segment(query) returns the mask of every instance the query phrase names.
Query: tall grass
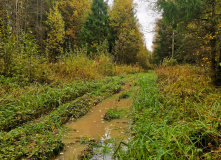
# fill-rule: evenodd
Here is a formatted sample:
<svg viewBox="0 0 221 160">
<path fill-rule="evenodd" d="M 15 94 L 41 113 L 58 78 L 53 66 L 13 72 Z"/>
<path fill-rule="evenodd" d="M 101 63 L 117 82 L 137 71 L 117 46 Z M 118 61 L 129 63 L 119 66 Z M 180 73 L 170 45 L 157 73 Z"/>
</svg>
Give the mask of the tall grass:
<svg viewBox="0 0 221 160">
<path fill-rule="evenodd" d="M 221 91 L 209 85 L 209 79 L 206 71 L 192 66 L 175 66 L 171 67 L 161 68 L 156 69 L 157 77 L 152 73 L 148 74 L 140 80 L 140 90 L 135 102 L 134 101 L 133 115 L 132 138 L 127 152 L 120 152 L 119 154 L 120 159 L 193 159 L 217 159 L 221 158 L 220 144 L 221 134 L 220 122 L 221 112 L 220 108 L 221 100 Z"/>
</svg>

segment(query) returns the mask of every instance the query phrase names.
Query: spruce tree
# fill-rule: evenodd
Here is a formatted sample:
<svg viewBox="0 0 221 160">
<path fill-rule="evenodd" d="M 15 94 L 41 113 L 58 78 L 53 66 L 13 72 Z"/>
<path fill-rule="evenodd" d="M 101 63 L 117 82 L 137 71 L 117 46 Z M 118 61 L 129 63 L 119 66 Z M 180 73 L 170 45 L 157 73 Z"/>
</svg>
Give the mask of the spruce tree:
<svg viewBox="0 0 221 160">
<path fill-rule="evenodd" d="M 102 42 L 106 39 L 107 39 L 108 33 L 108 17 L 109 19 L 107 8 L 108 10 L 108 6 L 107 2 L 104 2 L 104 0 L 93 0 L 92 6 L 91 7 L 91 11 L 88 16 L 86 20 L 83 25 L 82 30 L 83 32 L 81 36 L 82 38 L 82 44 L 85 45 L 87 44 L 88 46 L 88 51 L 94 53 L 96 50 L 96 45 L 100 44 Z"/>
</svg>

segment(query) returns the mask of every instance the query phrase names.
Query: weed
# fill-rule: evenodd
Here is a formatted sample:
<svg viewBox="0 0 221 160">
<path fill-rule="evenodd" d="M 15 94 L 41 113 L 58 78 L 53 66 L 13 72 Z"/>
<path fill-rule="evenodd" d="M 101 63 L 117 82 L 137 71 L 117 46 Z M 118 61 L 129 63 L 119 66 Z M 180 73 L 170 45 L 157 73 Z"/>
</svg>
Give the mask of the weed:
<svg viewBox="0 0 221 160">
<path fill-rule="evenodd" d="M 167 58 L 164 58 L 162 65 L 162 66 L 166 67 L 169 66 L 173 66 L 177 64 L 177 60 L 173 58 L 165 57 Z"/>
<path fill-rule="evenodd" d="M 81 155 L 78 156 L 78 159 L 81 160 L 89 160 L 93 155 L 93 145 L 88 145 L 88 147 L 84 150 L 82 151 Z"/>
</svg>

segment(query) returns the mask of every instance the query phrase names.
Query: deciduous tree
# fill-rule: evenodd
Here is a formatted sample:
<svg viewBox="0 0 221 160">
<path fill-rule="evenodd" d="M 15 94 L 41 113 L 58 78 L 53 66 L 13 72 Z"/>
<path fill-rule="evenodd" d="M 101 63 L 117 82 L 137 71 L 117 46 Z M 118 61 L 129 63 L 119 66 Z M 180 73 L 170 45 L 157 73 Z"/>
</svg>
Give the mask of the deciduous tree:
<svg viewBox="0 0 221 160">
<path fill-rule="evenodd" d="M 145 50 L 144 46 L 143 35 L 140 31 L 139 28 L 139 24 L 137 19 L 135 16 L 135 5 L 132 0 L 115 0 L 113 6 L 112 10 L 110 12 L 110 39 L 109 37 L 110 43 L 110 48 L 113 48 L 112 51 L 117 61 L 117 62 L 121 63 L 130 64 L 134 64 L 138 62 L 138 57 L 146 57 L 141 54 L 145 55 Z"/>
<path fill-rule="evenodd" d="M 52 9 L 50 9 L 48 16 L 47 24 L 48 26 L 48 33 L 46 42 L 47 44 L 46 49 L 46 53 L 48 56 L 50 61 L 56 61 L 57 57 L 63 53 L 63 45 L 65 32 L 64 27 L 65 26 L 64 23 L 63 18 L 61 14 L 58 9 L 58 2 L 56 2 Z"/>
<path fill-rule="evenodd" d="M 195 20 L 200 21 L 202 25 L 207 32 L 204 36 L 205 37 L 210 37 L 209 39 L 210 55 L 210 61 L 211 75 L 212 83 L 215 85 L 219 85 L 218 83 L 221 75 L 217 73 L 219 73 L 219 61 L 217 57 L 220 57 L 218 49 L 220 46 L 218 42 L 219 32 L 219 28 L 217 27 L 220 22 L 220 8 L 221 2 L 218 0 L 169 0 L 171 1 L 163 0 L 158 0 L 158 5 L 160 9 L 163 9 L 163 19 L 166 24 L 171 24 L 176 29 L 178 25 L 182 26 L 186 26 Z"/>
<path fill-rule="evenodd" d="M 76 47 L 81 47 L 80 44 L 81 39 L 80 35 L 82 31 L 81 29 L 83 24 L 86 19 L 87 18 L 90 7 L 90 1 L 86 0 L 80 0 L 82 1 L 76 0 L 63 0 L 59 2 L 59 8 L 63 17 L 65 24 L 65 48 L 68 48 L 70 44 L 73 50 Z"/>
</svg>

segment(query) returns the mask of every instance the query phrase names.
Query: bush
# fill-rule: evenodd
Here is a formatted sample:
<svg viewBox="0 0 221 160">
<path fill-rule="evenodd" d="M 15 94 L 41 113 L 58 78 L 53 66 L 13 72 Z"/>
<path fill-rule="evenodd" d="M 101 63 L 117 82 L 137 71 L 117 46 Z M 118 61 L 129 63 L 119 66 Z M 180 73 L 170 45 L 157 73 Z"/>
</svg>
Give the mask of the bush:
<svg viewBox="0 0 221 160">
<path fill-rule="evenodd" d="M 97 71 L 100 75 L 109 76 L 113 76 L 114 74 L 114 64 L 113 59 L 108 55 L 102 54 L 98 56 L 95 59 L 95 61 L 93 67 L 94 67 L 98 70 Z"/>
<path fill-rule="evenodd" d="M 74 52 L 76 53 L 71 53 L 62 59 L 61 59 L 56 63 L 54 65 L 54 69 L 56 73 L 59 77 L 61 79 L 69 79 L 70 81 L 76 79 L 83 79 L 88 80 L 93 79 L 96 77 L 96 73 L 95 68 L 91 67 L 93 65 L 94 61 L 88 58 L 89 57 L 85 54 L 84 49 L 81 49 L 81 50 Z"/>
<path fill-rule="evenodd" d="M 164 59 L 162 65 L 162 66 L 166 67 L 167 66 L 173 66 L 177 64 L 177 60 L 171 57 L 172 58 L 167 57 L 165 58 Z"/>
<path fill-rule="evenodd" d="M 111 76 L 121 74 L 136 73 L 142 71 L 138 66 L 120 66 L 114 63 L 113 58 L 109 55 L 108 50 L 108 44 L 106 40 L 101 44 L 97 46 L 97 53 L 90 56 L 87 55 L 87 48 L 78 49 L 73 52 L 72 51 L 55 58 L 57 59 L 56 63 L 51 63 L 49 59 L 42 55 L 38 54 L 38 47 L 34 38 L 30 34 L 22 33 L 19 38 L 19 42 L 9 31 L 3 34 L 0 29 L 0 75 L 4 75 L 6 77 L 16 78 L 20 82 L 36 82 L 43 83 L 64 82 L 68 82 L 79 79 L 84 80 L 88 80 L 97 79 L 101 78 L 105 76 Z"/>
<path fill-rule="evenodd" d="M 144 71 L 141 67 L 137 65 L 132 65 L 134 66 L 130 65 L 119 65 L 115 64 L 115 75 L 122 74 L 132 74 L 141 72 L 145 72 Z"/>
<path fill-rule="evenodd" d="M 10 32 L 8 34 L 0 35 L 2 39 L 1 38 L 0 45 L 0 74 L 5 76 L 8 77 L 16 77 L 19 82 L 24 81 L 31 82 L 40 80 L 41 81 L 45 81 L 44 78 L 46 78 L 45 73 L 44 74 L 45 69 L 41 67 L 45 60 L 43 57 L 38 54 L 38 47 L 36 43 L 34 38 L 29 34 L 23 33 L 19 36 L 20 40 L 18 42 Z"/>
</svg>

